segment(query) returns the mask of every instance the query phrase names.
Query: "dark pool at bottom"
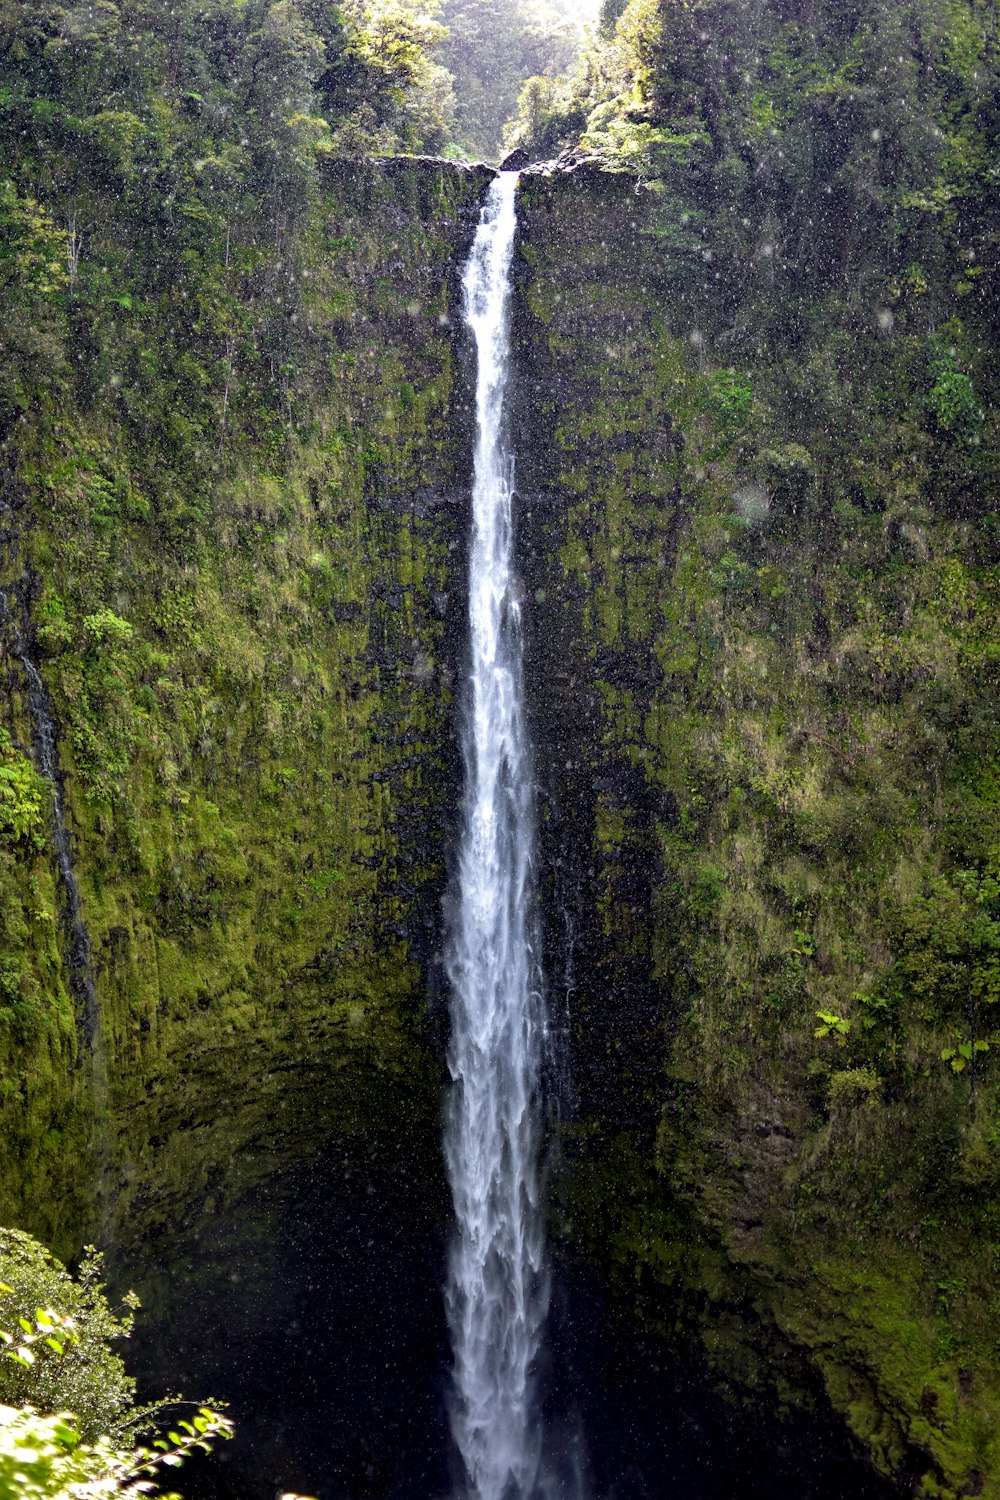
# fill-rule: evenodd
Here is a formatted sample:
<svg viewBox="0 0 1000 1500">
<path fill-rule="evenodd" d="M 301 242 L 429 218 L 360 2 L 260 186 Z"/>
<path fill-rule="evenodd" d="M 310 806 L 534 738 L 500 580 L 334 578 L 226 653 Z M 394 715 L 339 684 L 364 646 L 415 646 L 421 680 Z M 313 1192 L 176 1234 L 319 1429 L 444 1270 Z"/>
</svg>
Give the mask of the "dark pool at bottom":
<svg viewBox="0 0 1000 1500">
<path fill-rule="evenodd" d="M 272 1179 L 225 1212 L 203 1212 L 157 1256 L 156 1246 L 138 1246 L 130 1265 L 146 1303 L 132 1350 L 144 1395 L 181 1388 L 187 1396 L 229 1401 L 238 1435 L 210 1458 L 191 1461 L 177 1478 L 186 1500 L 269 1500 L 288 1490 L 327 1500 L 443 1500 L 457 1492 L 445 1412 L 448 1346 L 440 1284 L 447 1242 L 443 1192 L 401 1148 L 392 1158 L 330 1148 L 309 1164 Z M 890 1494 L 851 1453 L 834 1420 L 763 1421 L 723 1401 L 693 1354 L 638 1335 L 630 1321 L 610 1308 L 592 1274 L 580 1266 L 558 1265 L 546 1373 L 550 1468 L 561 1476 L 550 1500 L 849 1500 L 884 1500 Z"/>
</svg>

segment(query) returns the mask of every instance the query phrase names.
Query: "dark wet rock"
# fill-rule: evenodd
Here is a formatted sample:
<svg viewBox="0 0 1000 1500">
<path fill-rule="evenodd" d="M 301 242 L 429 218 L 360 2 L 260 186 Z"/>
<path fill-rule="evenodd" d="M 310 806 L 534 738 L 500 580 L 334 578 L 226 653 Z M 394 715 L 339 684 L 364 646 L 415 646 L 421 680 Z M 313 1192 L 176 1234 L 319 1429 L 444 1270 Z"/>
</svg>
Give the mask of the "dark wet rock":
<svg viewBox="0 0 1000 1500">
<path fill-rule="evenodd" d="M 338 623 L 349 623 L 360 618 L 362 611 L 362 605 L 356 601 L 333 601 L 330 606 L 330 612 L 333 619 Z"/>
</svg>

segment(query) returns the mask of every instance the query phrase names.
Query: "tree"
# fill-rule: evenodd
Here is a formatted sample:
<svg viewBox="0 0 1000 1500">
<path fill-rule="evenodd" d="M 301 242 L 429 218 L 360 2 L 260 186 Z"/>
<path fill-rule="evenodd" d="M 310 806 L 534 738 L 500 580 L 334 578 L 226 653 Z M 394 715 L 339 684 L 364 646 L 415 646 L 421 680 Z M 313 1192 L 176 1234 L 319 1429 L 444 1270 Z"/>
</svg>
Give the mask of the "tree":
<svg viewBox="0 0 1000 1500">
<path fill-rule="evenodd" d="M 457 131 L 462 146 L 474 153 L 493 157 L 498 152 L 504 123 L 514 114 L 519 92 L 525 80 L 540 75 L 554 78 L 569 67 L 581 46 L 582 34 L 579 24 L 552 5 L 524 0 L 444 0 L 442 18 L 449 31 L 438 52 L 454 78 L 457 97 Z"/>
<path fill-rule="evenodd" d="M 129 1337 L 138 1300 L 129 1293 L 119 1313 L 110 1308 L 99 1278 L 103 1258 L 92 1248 L 87 1249 L 77 1281 L 40 1243 L 21 1231 L 0 1229 L 0 1346 L 6 1345 L 0 1368 L 0 1500 L 98 1500 L 99 1496 L 155 1494 L 158 1469 L 176 1466 L 192 1451 L 209 1449 L 212 1440 L 231 1436 L 231 1421 L 207 1407 L 194 1407 L 188 1417 L 175 1417 L 169 1432 L 155 1436 L 150 1447 L 135 1440 L 179 1406 L 179 1397 L 146 1408 L 135 1405 L 135 1385 L 112 1342 Z"/>
<path fill-rule="evenodd" d="M 51 1309 L 59 1318 L 71 1320 L 75 1336 L 58 1360 L 43 1359 L 32 1364 L 0 1359 L 0 1401 L 12 1406 L 27 1404 L 44 1411 L 73 1410 L 83 1438 L 88 1439 L 104 1434 L 116 1439 L 130 1434 L 136 1422 L 135 1381 L 127 1374 L 118 1346 L 130 1336 L 139 1299 L 130 1293 L 118 1311 L 110 1306 L 101 1281 L 102 1255 L 91 1247 L 86 1250 L 77 1280 L 44 1247 L 24 1232 L 7 1229 L 0 1230 L 0 1281 L 7 1289 L 0 1298 L 0 1326 L 18 1326 L 20 1319 L 32 1321 L 38 1308 Z"/>
<path fill-rule="evenodd" d="M 353 149 L 363 148 L 365 132 L 376 150 L 441 150 L 450 141 L 454 119 L 454 104 L 450 76 L 431 56 L 447 34 L 437 18 L 438 7 L 434 3 L 419 11 L 401 0 L 346 0 L 343 10 L 346 26 L 344 47 L 318 82 L 326 111 L 331 119 L 344 121 L 343 141 Z M 359 135 L 357 128 L 359 116 L 365 126 Z"/>
<path fill-rule="evenodd" d="M 92 1500 L 124 1494 L 132 1497 L 157 1495 L 156 1475 L 161 1466 L 177 1467 L 191 1451 L 208 1451 L 212 1440 L 232 1435 L 229 1421 L 204 1407 L 195 1414 L 192 1422 L 179 1421 L 177 1431 L 155 1448 L 122 1449 L 105 1436 L 85 1443 L 71 1413 L 45 1415 L 28 1406 L 17 1408 L 0 1406 L 0 1500 Z M 175 1493 L 161 1495 L 159 1500 L 181 1500 Z"/>
</svg>

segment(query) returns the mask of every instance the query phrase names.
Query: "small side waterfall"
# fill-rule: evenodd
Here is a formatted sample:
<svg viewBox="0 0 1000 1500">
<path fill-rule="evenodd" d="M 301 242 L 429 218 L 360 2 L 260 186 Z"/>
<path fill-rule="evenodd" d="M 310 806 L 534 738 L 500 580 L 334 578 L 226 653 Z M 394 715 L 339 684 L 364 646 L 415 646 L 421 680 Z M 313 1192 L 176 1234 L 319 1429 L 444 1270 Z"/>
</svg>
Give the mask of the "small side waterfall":
<svg viewBox="0 0 1000 1500">
<path fill-rule="evenodd" d="M 47 689 L 29 649 L 29 627 L 26 598 L 21 586 L 0 587 L 0 628 L 5 626 L 16 657 L 25 676 L 36 766 L 50 787 L 52 844 L 63 893 L 63 917 L 66 930 L 70 982 L 75 997 L 83 1038 L 95 1054 L 99 1024 L 97 995 L 94 982 L 89 935 L 83 919 L 70 839 L 65 817 L 53 712 Z"/>
<path fill-rule="evenodd" d="M 516 230 L 516 173 L 501 173 L 491 187 L 464 275 L 465 315 L 478 347 L 477 418 L 469 595 L 471 638 L 470 680 L 465 731 L 465 823 L 459 863 L 459 892 L 448 960 L 453 993 L 450 1065 L 454 1085 L 444 1144 L 457 1221 L 446 1292 L 454 1355 L 453 1432 L 465 1466 L 467 1500 L 532 1500 L 539 1486 L 541 1435 L 533 1389 L 533 1370 L 547 1310 L 548 1289 L 540 1195 L 540 1081 L 545 1015 L 531 918 L 533 813 L 523 716 L 518 588 L 512 558 L 513 459 L 507 434 L 506 403 L 510 350 L 508 323 L 509 275 Z"/>
</svg>

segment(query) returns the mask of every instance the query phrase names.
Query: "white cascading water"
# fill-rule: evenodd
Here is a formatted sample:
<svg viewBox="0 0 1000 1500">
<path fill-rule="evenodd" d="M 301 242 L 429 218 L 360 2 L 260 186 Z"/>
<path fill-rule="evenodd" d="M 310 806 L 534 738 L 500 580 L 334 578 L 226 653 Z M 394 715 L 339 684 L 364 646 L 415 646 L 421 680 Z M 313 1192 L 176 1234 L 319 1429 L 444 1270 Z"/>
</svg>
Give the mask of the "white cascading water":
<svg viewBox="0 0 1000 1500">
<path fill-rule="evenodd" d="M 509 276 L 516 230 L 516 173 L 501 173 L 491 186 L 464 276 L 465 314 L 478 348 L 477 413 L 470 576 L 471 673 L 465 739 L 465 823 L 459 863 L 459 888 L 449 956 L 453 1017 L 449 1062 L 454 1084 L 444 1146 L 458 1225 L 449 1265 L 447 1300 L 454 1356 L 453 1432 L 465 1467 L 467 1500 L 530 1500 L 538 1491 L 541 1440 L 532 1379 L 548 1303 L 540 1193 L 540 1079 L 545 1017 L 529 910 L 532 892 L 533 816 L 523 716 L 519 609 L 512 555 L 513 462 L 507 435 L 506 402 L 510 349 L 508 320 Z"/>
</svg>

